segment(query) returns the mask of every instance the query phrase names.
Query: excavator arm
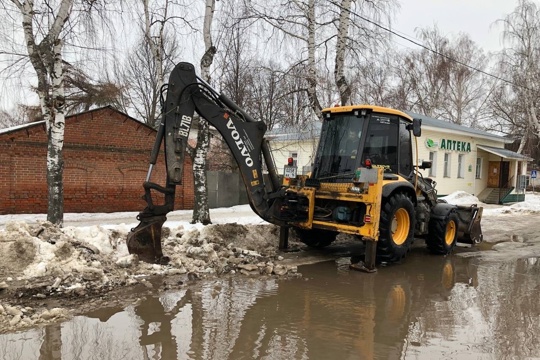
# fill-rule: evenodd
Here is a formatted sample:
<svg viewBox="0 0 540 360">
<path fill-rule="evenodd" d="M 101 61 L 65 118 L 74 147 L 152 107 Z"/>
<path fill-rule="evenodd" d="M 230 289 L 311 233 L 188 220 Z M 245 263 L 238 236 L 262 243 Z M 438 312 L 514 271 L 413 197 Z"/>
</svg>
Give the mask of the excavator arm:
<svg viewBox="0 0 540 360">
<path fill-rule="evenodd" d="M 275 216 L 279 211 L 279 204 L 284 197 L 285 189 L 281 187 L 268 143 L 264 138 L 267 126 L 261 121 L 256 121 L 225 96 L 217 91 L 197 76 L 193 65 L 182 61 L 172 70 L 169 80 L 162 118 L 158 129 L 155 143 L 151 155 L 150 166 L 146 180 L 143 185 L 147 207 L 136 217 L 141 223 L 128 234 L 127 245 L 130 253 L 139 255 L 140 259 L 148 262 L 165 263 L 169 260 L 164 256 L 161 247 L 161 230 L 167 213 L 174 209 L 175 188 L 182 183 L 184 161 L 189 134 L 195 112 L 215 127 L 223 137 L 231 151 L 239 167 L 241 175 L 246 186 L 249 202 L 255 213 L 265 220 L 280 224 L 279 219 Z M 164 147 L 166 168 L 166 185 L 161 186 L 150 181 L 151 174 L 158 157 L 162 143 Z M 152 192 L 158 192 L 163 195 L 164 203 L 157 205 L 153 203 Z M 263 178 L 263 160 L 266 165 L 270 181 L 266 185 Z"/>
</svg>

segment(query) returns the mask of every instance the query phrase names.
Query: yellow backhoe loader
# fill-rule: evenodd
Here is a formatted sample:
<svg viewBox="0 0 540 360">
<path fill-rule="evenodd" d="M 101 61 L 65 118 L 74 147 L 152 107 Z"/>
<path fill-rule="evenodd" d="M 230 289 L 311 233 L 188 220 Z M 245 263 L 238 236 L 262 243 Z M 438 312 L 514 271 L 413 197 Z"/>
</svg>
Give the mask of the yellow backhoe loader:
<svg viewBox="0 0 540 360">
<path fill-rule="evenodd" d="M 427 161 L 418 162 L 415 138 L 421 135 L 421 122 L 398 110 L 370 105 L 341 106 L 324 109 L 321 133 L 311 176 L 291 176 L 285 185 L 279 178 L 265 134 L 267 125 L 255 119 L 196 75 L 193 64 L 180 62 L 171 73 L 161 122 L 151 156 L 150 167 L 147 178 L 143 184 L 147 206 L 137 217 L 140 223 L 128 236 L 128 250 L 148 262 L 166 263 L 161 247 L 161 229 L 168 213 L 173 210 L 175 187 L 181 183 L 186 145 L 194 113 L 198 113 L 219 131 L 228 145 L 239 167 L 253 211 L 266 221 L 280 226 L 280 248 L 286 248 L 290 229 L 294 229 L 302 242 L 312 247 L 321 248 L 331 244 L 339 232 L 355 235 L 366 244 L 365 259 L 352 267 L 370 272 L 375 270 L 377 262 L 398 262 L 406 256 L 415 237 L 425 239 L 426 246 L 433 254 L 449 254 L 458 241 L 474 244 L 482 241 L 481 223 L 482 207 L 452 205 L 438 199 L 434 181 L 423 177 L 419 170 L 429 168 L 432 164 Z M 166 185 L 162 186 L 148 181 L 163 142 L 167 175 Z M 151 194 L 155 191 L 163 195 L 164 203 L 155 205 Z M 269 172 L 263 175 L 263 163 Z"/>
</svg>

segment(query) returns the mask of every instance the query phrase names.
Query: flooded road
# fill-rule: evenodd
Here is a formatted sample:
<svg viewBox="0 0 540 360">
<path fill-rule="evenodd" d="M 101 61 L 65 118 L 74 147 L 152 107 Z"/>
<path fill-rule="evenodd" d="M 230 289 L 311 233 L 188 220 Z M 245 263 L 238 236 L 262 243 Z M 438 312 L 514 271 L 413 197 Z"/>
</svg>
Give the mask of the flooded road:
<svg viewBox="0 0 540 360">
<path fill-rule="evenodd" d="M 424 249 L 415 249 L 403 264 L 380 268 L 376 274 L 366 274 L 348 270 L 348 258 L 299 267 L 302 278 L 284 280 L 268 277 L 248 278 L 241 276 L 198 282 L 181 290 L 144 298 L 125 307 L 97 309 L 93 312 L 56 325 L 24 332 L 0 335 L 0 359 L 239 359 L 540 359 L 540 262 L 535 258 L 505 262 L 455 255 L 445 258 L 426 255 Z"/>
</svg>

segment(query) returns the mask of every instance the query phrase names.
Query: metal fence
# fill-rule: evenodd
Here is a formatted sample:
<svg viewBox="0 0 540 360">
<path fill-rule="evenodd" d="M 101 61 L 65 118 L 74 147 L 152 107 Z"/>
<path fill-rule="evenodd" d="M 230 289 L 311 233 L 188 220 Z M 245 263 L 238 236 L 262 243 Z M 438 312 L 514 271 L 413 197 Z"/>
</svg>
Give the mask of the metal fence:
<svg viewBox="0 0 540 360">
<path fill-rule="evenodd" d="M 208 189 L 208 200 L 209 208 L 227 207 L 244 204 L 248 204 L 248 200 L 245 186 L 239 173 L 229 173 L 213 171 L 207 171 Z"/>
</svg>

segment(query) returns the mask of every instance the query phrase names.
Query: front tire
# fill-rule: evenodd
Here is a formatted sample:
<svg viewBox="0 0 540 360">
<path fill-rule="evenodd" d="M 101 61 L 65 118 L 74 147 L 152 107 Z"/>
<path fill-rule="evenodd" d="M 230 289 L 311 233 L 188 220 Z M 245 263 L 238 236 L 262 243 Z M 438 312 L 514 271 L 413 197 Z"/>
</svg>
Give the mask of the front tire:
<svg viewBox="0 0 540 360">
<path fill-rule="evenodd" d="M 316 248 L 318 249 L 323 248 L 331 244 L 336 239 L 337 233 L 332 231 L 320 229 L 303 229 L 295 228 L 295 231 L 301 242 L 305 244 L 310 247 Z"/>
<path fill-rule="evenodd" d="M 434 254 L 445 255 L 449 254 L 455 247 L 457 239 L 459 220 L 458 215 L 454 212 L 450 212 L 446 218 L 442 219 L 430 219 L 429 226 L 428 235 L 426 239 L 426 245 L 429 251 Z"/>
<path fill-rule="evenodd" d="M 383 203 L 381 211 L 379 240 L 377 243 L 377 255 L 379 260 L 384 262 L 391 263 L 402 260 L 408 252 L 413 241 L 415 222 L 414 206 L 410 198 L 403 193 L 398 193 L 391 196 Z"/>
</svg>

